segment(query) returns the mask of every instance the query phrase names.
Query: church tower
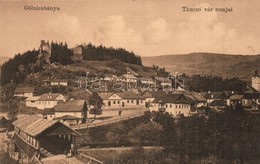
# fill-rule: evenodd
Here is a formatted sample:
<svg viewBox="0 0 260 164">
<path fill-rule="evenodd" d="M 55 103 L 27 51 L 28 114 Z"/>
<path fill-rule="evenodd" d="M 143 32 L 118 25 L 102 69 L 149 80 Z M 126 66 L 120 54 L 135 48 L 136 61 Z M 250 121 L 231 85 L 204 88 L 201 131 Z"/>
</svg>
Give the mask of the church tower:
<svg viewBox="0 0 260 164">
<path fill-rule="evenodd" d="M 258 91 L 260 91 L 260 77 L 257 70 L 255 70 L 255 73 L 252 78 L 252 87 Z"/>
</svg>

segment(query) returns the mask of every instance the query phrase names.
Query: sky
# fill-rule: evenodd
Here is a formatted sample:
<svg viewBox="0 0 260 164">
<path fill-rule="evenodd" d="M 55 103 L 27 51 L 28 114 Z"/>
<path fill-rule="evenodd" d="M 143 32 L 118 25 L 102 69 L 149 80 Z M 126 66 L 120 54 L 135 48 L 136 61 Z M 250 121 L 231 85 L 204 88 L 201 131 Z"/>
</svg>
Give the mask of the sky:
<svg viewBox="0 0 260 164">
<path fill-rule="evenodd" d="M 70 48 L 82 43 L 91 43 L 95 45 L 103 45 L 108 47 L 121 48 L 132 51 L 141 56 L 154 56 L 174 54 L 185 54 L 195 52 L 204 52 L 251 55 L 260 54 L 260 6 L 257 0 L 162 0 L 109 0 L 43 1 L 0 1 L 0 31 L 1 35 L 0 44 L 0 56 L 12 57 L 16 54 L 25 52 L 25 51 L 39 48 L 40 40 L 58 41 L 67 42 Z M 25 10 L 23 6 L 44 6 L 59 7 L 60 11 L 41 11 Z M 203 9 L 208 7 L 217 8 L 232 7 L 233 12 L 224 13 L 222 12 L 205 12 Z M 201 7 L 201 12 L 183 12 L 182 7 L 196 8 Z"/>
</svg>

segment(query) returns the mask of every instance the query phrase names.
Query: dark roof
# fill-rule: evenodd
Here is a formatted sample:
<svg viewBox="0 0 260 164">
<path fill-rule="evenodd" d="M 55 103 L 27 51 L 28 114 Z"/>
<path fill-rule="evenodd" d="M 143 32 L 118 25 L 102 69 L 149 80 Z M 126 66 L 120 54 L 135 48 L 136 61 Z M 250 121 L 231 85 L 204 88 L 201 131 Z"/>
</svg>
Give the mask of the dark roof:
<svg viewBox="0 0 260 164">
<path fill-rule="evenodd" d="M 151 91 L 147 90 L 142 92 L 141 91 L 140 95 L 145 98 L 154 98 L 163 96 L 167 94 L 168 93 L 162 90 L 155 91 Z"/>
<path fill-rule="evenodd" d="M 58 117 L 54 118 L 54 120 L 80 120 L 83 118 L 79 118 L 74 116 L 68 115 L 64 115 L 66 116 Z"/>
<path fill-rule="evenodd" d="M 88 100 L 91 94 L 91 93 L 85 90 L 79 90 L 71 92 L 69 96 L 75 100 Z"/>
<path fill-rule="evenodd" d="M 203 96 L 198 93 L 194 92 L 184 92 L 184 94 L 194 101 L 199 102 L 206 102 L 207 101 Z"/>
<path fill-rule="evenodd" d="M 156 80 L 160 82 L 168 83 L 172 83 L 172 81 L 170 79 L 162 77 L 155 77 Z"/>
<path fill-rule="evenodd" d="M 53 108 L 45 108 L 42 113 L 44 115 L 51 114 L 55 114 L 55 109 Z"/>
<path fill-rule="evenodd" d="M 47 101 L 54 100 L 61 94 L 59 93 L 46 93 L 42 95 L 41 95 L 39 99 L 37 100 L 40 101 Z"/>
<path fill-rule="evenodd" d="M 52 79 L 51 82 L 68 82 L 68 80 L 66 79 Z"/>
<path fill-rule="evenodd" d="M 59 103 L 58 104 L 55 108 L 55 112 L 78 112 L 83 111 L 84 105 L 86 105 L 86 101 L 84 100 L 70 100 L 64 103 L 63 102 Z"/>
<path fill-rule="evenodd" d="M 194 103 L 194 100 L 193 100 L 186 96 L 182 93 L 170 93 L 156 97 L 153 101 L 153 103 L 167 103 L 182 104 L 187 104 Z"/>
<path fill-rule="evenodd" d="M 213 100 L 210 104 L 210 106 L 226 106 L 226 104 L 224 100 Z"/>
<path fill-rule="evenodd" d="M 258 92 L 256 89 L 251 86 L 247 86 L 247 92 Z"/>
<path fill-rule="evenodd" d="M 229 95 L 225 92 L 202 92 L 200 93 L 204 98 L 209 99 L 228 99 L 229 97 Z"/>
<path fill-rule="evenodd" d="M 13 125 L 18 128 L 25 132 L 26 133 L 34 137 L 38 136 L 48 129 L 57 124 L 67 127 L 71 134 L 76 135 L 80 135 L 80 134 L 72 129 L 61 123 L 57 121 L 44 119 L 35 115 L 26 115 L 13 122 Z"/>
<path fill-rule="evenodd" d="M 255 92 L 251 93 L 247 92 L 249 93 L 245 93 L 243 97 L 243 99 L 260 99 L 260 92 Z"/>
<path fill-rule="evenodd" d="M 15 93 L 31 93 L 35 92 L 34 88 L 32 87 L 18 87 L 15 89 Z"/>
<path fill-rule="evenodd" d="M 183 104 L 181 103 L 188 104 L 202 102 L 206 102 L 206 99 L 202 96 L 198 94 L 200 93 L 192 92 L 175 92 L 169 93 L 163 92 L 159 92 L 160 94 L 156 96 L 153 102 L 156 103 L 168 103 Z M 156 93 L 157 92 L 153 93 L 156 94 Z"/>
</svg>

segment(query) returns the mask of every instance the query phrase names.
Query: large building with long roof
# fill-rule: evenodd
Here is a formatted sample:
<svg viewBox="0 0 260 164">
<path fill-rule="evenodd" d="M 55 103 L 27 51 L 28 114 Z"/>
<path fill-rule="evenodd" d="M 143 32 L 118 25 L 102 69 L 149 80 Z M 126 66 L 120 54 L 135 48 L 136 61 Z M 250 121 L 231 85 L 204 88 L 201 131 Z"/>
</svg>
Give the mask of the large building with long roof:
<svg viewBox="0 0 260 164">
<path fill-rule="evenodd" d="M 57 154 L 63 154 L 65 150 L 69 150 L 75 142 L 75 137 L 81 134 L 58 121 L 44 119 L 35 115 L 26 115 L 13 122 L 14 128 L 15 128 L 13 140 L 17 148 L 31 159 L 36 154 L 41 156 L 42 158 L 51 156 Z"/>
</svg>

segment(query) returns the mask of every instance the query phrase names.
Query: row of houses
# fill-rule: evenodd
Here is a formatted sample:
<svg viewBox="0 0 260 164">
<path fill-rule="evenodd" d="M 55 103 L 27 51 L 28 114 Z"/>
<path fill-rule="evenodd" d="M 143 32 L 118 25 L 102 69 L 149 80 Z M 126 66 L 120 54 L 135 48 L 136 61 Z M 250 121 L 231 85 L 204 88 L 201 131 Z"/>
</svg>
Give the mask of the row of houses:
<svg viewBox="0 0 260 164">
<path fill-rule="evenodd" d="M 14 92 L 14 97 L 31 97 L 35 95 L 36 91 L 34 87 L 17 87 Z M 47 80 L 43 81 L 44 85 L 57 86 L 66 86 L 64 87 L 68 86 L 68 80 L 64 79 L 56 79 L 52 80 Z"/>
<path fill-rule="evenodd" d="M 161 90 L 157 91 L 134 91 L 130 91 L 118 92 L 102 92 L 98 94 L 103 99 L 103 107 L 102 107 L 104 111 L 114 109 L 148 109 L 152 111 L 164 111 L 176 116 L 180 114 L 187 116 L 195 112 L 198 107 L 206 106 L 214 108 L 218 110 L 224 109 L 228 106 L 233 106 L 239 103 L 243 106 L 247 108 L 252 108 L 256 109 L 260 103 L 260 93 L 258 92 L 241 94 L 237 92 L 203 92 L 199 93 L 195 92 L 166 92 Z M 33 107 L 44 110 L 51 111 L 50 109 L 55 109 L 54 113 L 49 112 L 46 118 L 50 119 L 56 118 L 77 120 L 77 124 L 85 121 L 87 114 L 84 114 L 84 103 L 89 109 L 88 97 L 82 97 L 78 100 L 71 100 L 67 101 L 67 99 L 64 95 L 57 93 L 48 93 L 38 96 L 30 97 L 25 100 L 26 107 Z M 61 110 L 66 110 L 65 114 L 60 114 Z"/>
</svg>

